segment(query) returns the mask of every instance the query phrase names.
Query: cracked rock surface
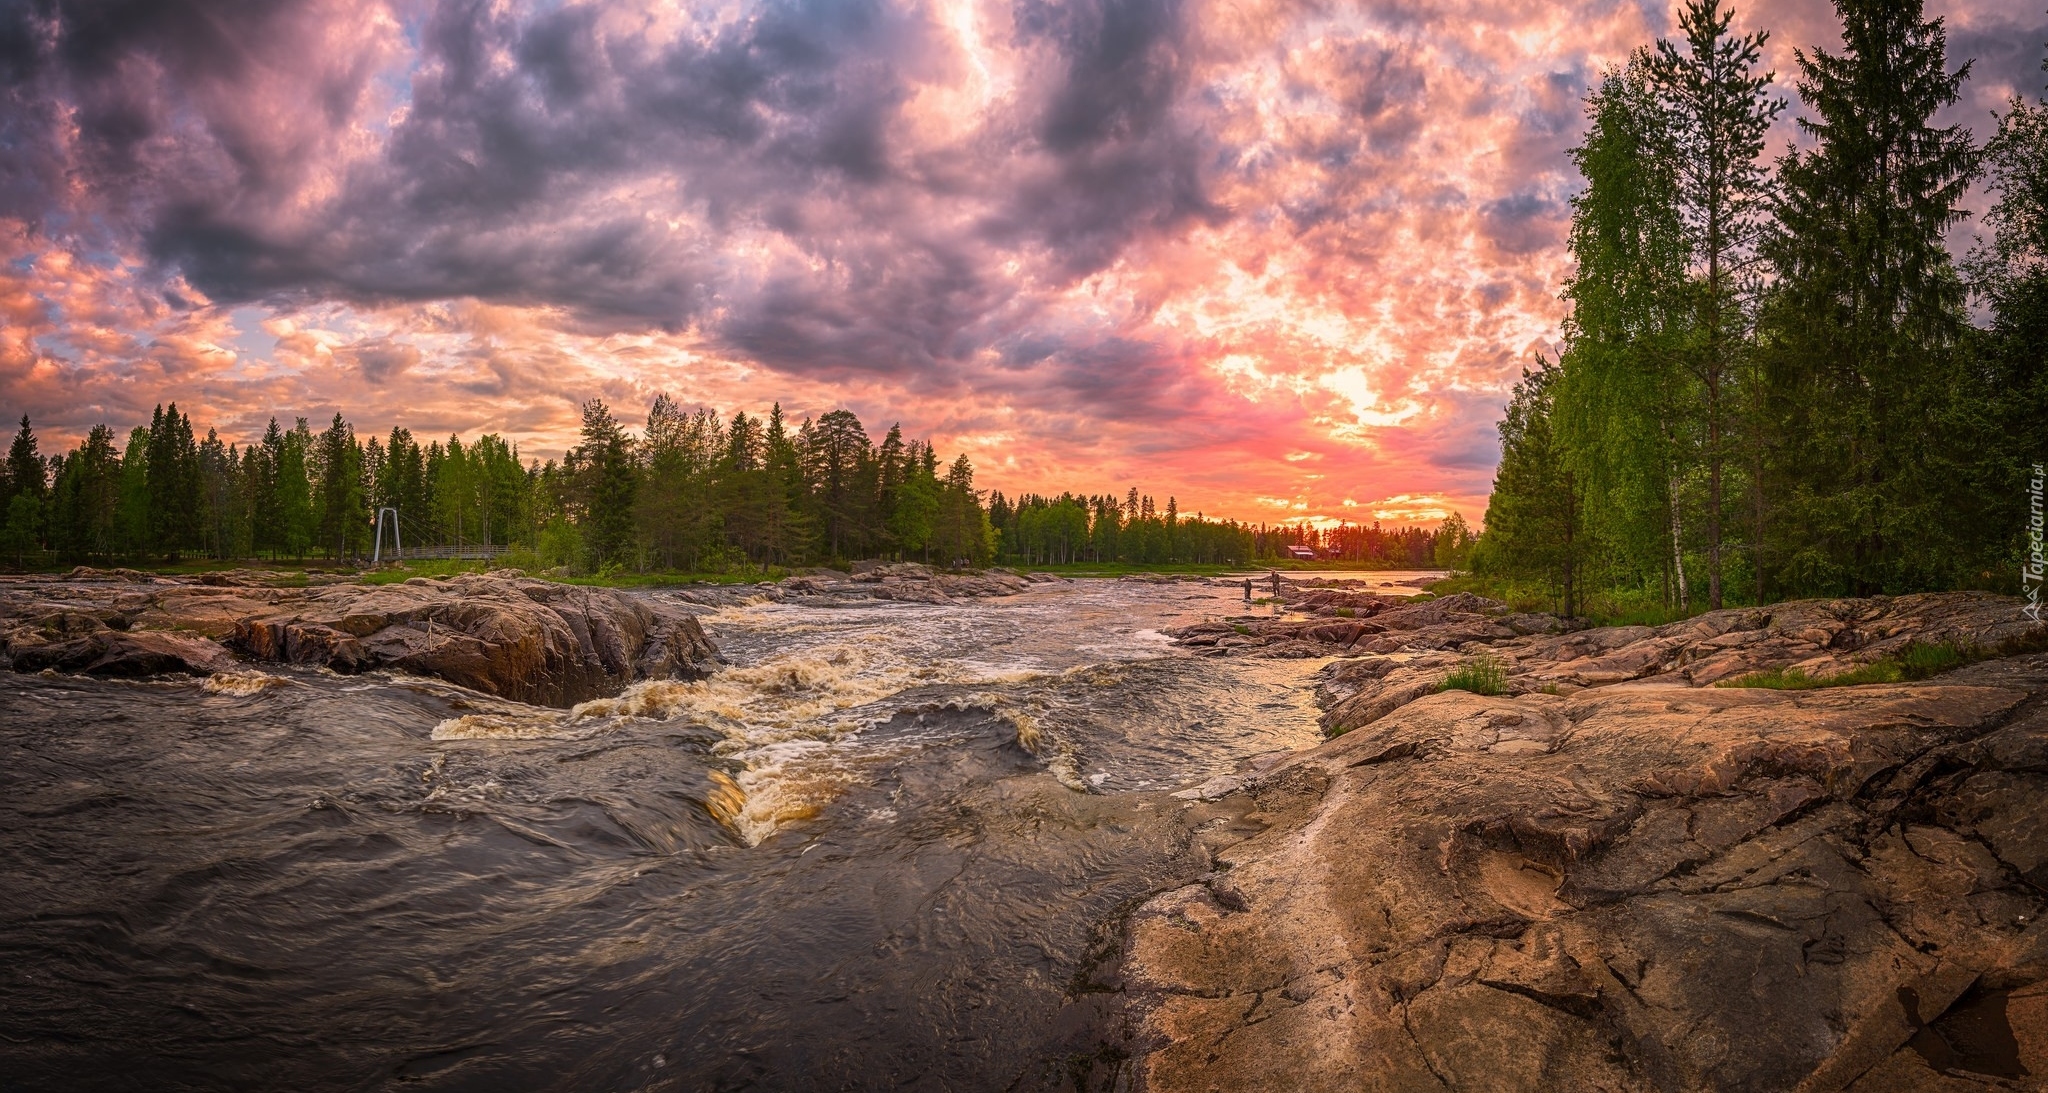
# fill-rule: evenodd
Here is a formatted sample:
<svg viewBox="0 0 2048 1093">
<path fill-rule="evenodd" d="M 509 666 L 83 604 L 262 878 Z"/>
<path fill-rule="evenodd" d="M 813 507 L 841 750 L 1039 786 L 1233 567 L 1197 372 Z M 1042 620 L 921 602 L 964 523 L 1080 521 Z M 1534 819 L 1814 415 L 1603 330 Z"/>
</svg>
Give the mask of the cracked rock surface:
<svg viewBox="0 0 2048 1093">
<path fill-rule="evenodd" d="M 2040 1090 L 2048 1079 L 2048 740 L 2048 654 L 1992 659 L 1918 683 L 1787 691 L 1706 687 L 1734 651 L 1752 665 L 1861 654 L 1918 637 L 1996 643 L 2018 610 L 2010 598 L 1955 596 L 1782 605 L 1760 613 L 1722 612 L 1674 626 L 1495 638 L 1520 692 L 1494 697 L 1424 688 L 1392 700 L 1338 738 L 1218 789 L 1249 794 L 1266 830 L 1219 853 L 1207 879 L 1154 896 L 1129 917 L 1122 973 L 1136 1086 L 1150 1090 Z M 1354 695 L 1370 693 L 1428 649 L 1360 672 Z M 1586 681 L 1559 695 L 1537 689 L 1570 671 Z"/>
<path fill-rule="evenodd" d="M 440 678 L 493 695 L 557 707 L 612 693 L 639 679 L 701 676 L 719 657 L 696 619 L 682 606 L 602 588 L 577 587 L 504 574 L 438 580 L 419 578 L 384 586 L 335 583 L 303 588 L 268 587 L 212 573 L 208 582 L 141 578 L 12 581 L 0 585 L 0 662 L 19 671 L 60 670 L 107 676 L 206 675 L 249 661 L 323 667 L 344 673 L 391 669 Z"/>
</svg>

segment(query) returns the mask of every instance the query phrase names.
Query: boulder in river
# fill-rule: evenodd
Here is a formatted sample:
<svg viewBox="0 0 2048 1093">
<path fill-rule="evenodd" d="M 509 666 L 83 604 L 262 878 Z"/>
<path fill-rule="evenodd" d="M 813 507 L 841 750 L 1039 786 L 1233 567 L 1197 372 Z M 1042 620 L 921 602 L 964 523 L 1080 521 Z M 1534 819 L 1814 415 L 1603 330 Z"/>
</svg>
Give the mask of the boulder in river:
<svg viewBox="0 0 2048 1093">
<path fill-rule="evenodd" d="M 698 623 L 683 607 L 610 589 L 573 586 L 509 576 L 468 575 L 446 580 L 415 579 L 379 587 L 344 582 L 308 588 L 264 587 L 235 582 L 157 582 L 141 587 L 78 582 L 11 582 L 0 586 L 0 652 L 16 670 L 55 670 L 130 675 L 182 672 L 209 674 L 231 664 L 228 649 L 257 662 L 311 665 L 346 673 L 385 668 L 433 676 L 494 695 L 557 707 L 616 692 L 637 679 L 701 676 L 719 657 Z"/>
</svg>

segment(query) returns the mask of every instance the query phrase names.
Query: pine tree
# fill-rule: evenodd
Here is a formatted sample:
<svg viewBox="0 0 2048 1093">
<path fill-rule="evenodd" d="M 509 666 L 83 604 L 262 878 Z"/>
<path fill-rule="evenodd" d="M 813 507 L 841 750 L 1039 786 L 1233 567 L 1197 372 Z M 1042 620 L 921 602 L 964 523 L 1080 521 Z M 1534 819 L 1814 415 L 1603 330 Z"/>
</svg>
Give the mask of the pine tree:
<svg viewBox="0 0 2048 1093">
<path fill-rule="evenodd" d="M 1734 36 L 1728 32 L 1734 12 L 1721 10 L 1720 0 L 1689 0 L 1679 18 L 1687 46 L 1683 51 L 1668 41 L 1660 41 L 1649 74 L 1668 117 L 1677 206 L 1683 217 L 1685 241 L 1698 281 L 1693 292 L 1701 343 L 1687 358 L 1703 395 L 1704 459 L 1708 477 L 1706 521 L 1710 610 L 1723 607 L 1723 486 L 1733 361 L 1746 334 L 1737 287 L 1765 221 L 1769 191 L 1767 171 L 1758 163 L 1768 129 L 1785 104 L 1766 93 L 1774 76 L 1755 72 L 1768 33 Z"/>
<path fill-rule="evenodd" d="M 769 481 L 769 491 L 763 510 L 764 532 L 768 561 L 786 564 L 808 552 L 810 531 L 803 515 L 804 482 L 800 457 L 795 445 L 788 433 L 780 405 L 776 403 L 771 408 L 764 446 L 764 468 Z"/>
<path fill-rule="evenodd" d="M 848 410 L 836 410 L 821 416 L 813 427 L 807 422 L 802 450 L 805 474 L 818 509 L 820 529 L 825 547 L 832 558 L 842 558 L 859 551 L 866 519 L 873 502 L 871 483 L 872 442 L 856 416 Z"/>
<path fill-rule="evenodd" d="M 63 469 L 53 493 L 57 514 L 53 546 L 73 559 L 109 558 L 119 550 L 118 507 L 120 492 L 120 462 L 112 430 L 103 424 L 94 426 L 78 449 L 63 461 Z"/>
</svg>

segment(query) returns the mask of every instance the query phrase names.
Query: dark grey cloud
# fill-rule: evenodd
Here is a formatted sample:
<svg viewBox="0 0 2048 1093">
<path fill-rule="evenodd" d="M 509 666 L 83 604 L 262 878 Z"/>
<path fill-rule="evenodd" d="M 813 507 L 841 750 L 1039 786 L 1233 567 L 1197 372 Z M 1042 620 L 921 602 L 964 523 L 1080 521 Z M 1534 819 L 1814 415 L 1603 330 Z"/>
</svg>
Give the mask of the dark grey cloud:
<svg viewBox="0 0 2048 1093">
<path fill-rule="evenodd" d="M 0 15 L 0 138 L 23 153 L 0 167 L 0 201 L 29 220 L 96 218 L 139 241 L 159 264 L 221 301 L 331 297 L 361 304 L 460 297 L 565 307 L 593 326 L 699 328 L 714 340 L 781 369 L 920 373 L 979 348 L 1026 276 L 1056 286 L 1105 268 L 1136 239 L 1225 214 L 1205 196 L 1210 150 L 1184 117 L 1186 33 L 1178 0 L 1099 0 L 1019 6 L 1014 33 L 1047 61 L 1015 106 L 981 121 L 981 138 L 939 148 L 905 144 L 905 104 L 932 67 L 958 63 L 927 17 L 882 0 L 769 0 L 717 29 L 652 42 L 590 6 L 511 8 L 475 0 L 441 0 L 404 11 L 406 37 L 349 32 L 380 9 L 289 0 L 133 0 L 101 4 L 32 0 Z M 764 241 L 777 255 L 765 268 L 734 269 L 732 245 Z M 79 172 L 93 182 L 94 208 L 68 206 L 61 180 Z M 352 126 L 382 141 L 369 156 L 346 154 Z M 75 110 L 80 139 L 67 145 L 54 119 Z M 394 121 L 378 116 L 395 88 Z"/>
</svg>

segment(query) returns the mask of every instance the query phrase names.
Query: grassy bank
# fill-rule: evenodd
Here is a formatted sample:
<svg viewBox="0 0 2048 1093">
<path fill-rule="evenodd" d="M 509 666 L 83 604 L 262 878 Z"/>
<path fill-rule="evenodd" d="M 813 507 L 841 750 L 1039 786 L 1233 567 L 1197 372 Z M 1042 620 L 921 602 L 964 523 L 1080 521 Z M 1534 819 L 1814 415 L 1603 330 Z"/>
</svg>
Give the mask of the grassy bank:
<svg viewBox="0 0 2048 1093">
<path fill-rule="evenodd" d="M 1707 609 L 1701 602 L 1686 610 L 1668 607 L 1648 593 L 1602 591 L 1588 594 L 1581 606 L 1579 617 L 1594 626 L 1659 626 L 1705 613 Z M 1560 607 L 1558 599 L 1547 587 L 1464 573 L 1425 586 L 1428 592 L 1441 596 L 1467 592 L 1508 603 L 1513 610 L 1531 612 L 1556 612 Z"/>
</svg>

